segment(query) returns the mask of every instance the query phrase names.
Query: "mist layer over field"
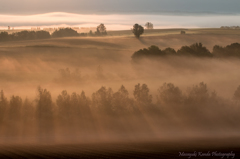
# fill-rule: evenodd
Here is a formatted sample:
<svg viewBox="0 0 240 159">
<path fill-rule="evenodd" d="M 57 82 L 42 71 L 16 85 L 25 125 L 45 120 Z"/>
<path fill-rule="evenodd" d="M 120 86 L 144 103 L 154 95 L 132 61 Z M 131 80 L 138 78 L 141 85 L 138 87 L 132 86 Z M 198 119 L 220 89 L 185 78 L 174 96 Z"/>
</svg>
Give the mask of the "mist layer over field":
<svg viewBox="0 0 240 159">
<path fill-rule="evenodd" d="M 156 45 L 163 49 L 171 47 L 177 50 L 186 45 L 190 45 L 196 42 L 201 42 L 210 50 L 215 45 L 225 46 L 232 43 L 239 41 L 239 36 L 223 35 L 189 35 L 185 36 L 177 35 L 170 35 L 158 37 L 144 37 L 139 40 L 132 37 L 116 37 L 94 38 L 66 38 L 43 40 L 28 41 L 8 42 L 1 43 L 1 87 L 7 95 L 19 93 L 25 96 L 32 96 L 36 90 L 37 86 L 40 85 L 49 89 L 54 88 L 52 91 L 59 93 L 64 89 L 71 91 L 78 91 L 85 90 L 90 96 L 92 92 L 103 86 L 112 87 L 115 91 L 121 84 L 125 85 L 128 89 L 132 90 L 134 85 L 138 83 L 147 83 L 153 92 L 159 86 L 165 82 L 171 82 L 184 89 L 194 84 L 201 82 L 208 83 L 211 88 L 215 90 L 221 95 L 231 98 L 231 94 L 238 85 L 238 69 L 239 59 L 204 59 L 192 58 L 193 59 L 173 57 L 174 58 L 164 58 L 152 61 L 146 60 L 139 64 L 133 63 L 131 57 L 135 51 L 152 45 Z M 28 89 L 33 91 L 31 94 L 24 94 Z M 88 91 L 91 86 L 93 91 Z M 25 86 L 24 91 L 20 89 Z M 26 85 L 33 87 L 25 87 Z"/>
<path fill-rule="evenodd" d="M 133 140 L 148 140 L 184 137 L 239 136 L 239 104 L 233 99 L 234 93 L 239 85 L 239 67 L 240 60 L 232 58 L 222 59 L 179 57 L 171 57 L 143 60 L 136 63 L 131 60 L 132 54 L 138 50 L 151 45 L 156 45 L 163 49 L 167 47 L 178 49 L 184 45 L 189 45 L 196 42 L 201 42 L 210 50 L 215 44 L 223 46 L 240 41 L 239 36 L 231 35 L 169 35 L 165 36 L 154 36 L 142 37 L 140 40 L 132 37 L 64 38 L 44 40 L 8 42 L 0 43 L 0 87 L 3 91 L 1 99 L 1 106 L 2 110 L 1 119 L 2 124 L 1 135 L 3 142 L 32 142 L 37 141 L 64 142 L 99 141 L 103 140 L 113 141 L 126 139 Z"/>
</svg>

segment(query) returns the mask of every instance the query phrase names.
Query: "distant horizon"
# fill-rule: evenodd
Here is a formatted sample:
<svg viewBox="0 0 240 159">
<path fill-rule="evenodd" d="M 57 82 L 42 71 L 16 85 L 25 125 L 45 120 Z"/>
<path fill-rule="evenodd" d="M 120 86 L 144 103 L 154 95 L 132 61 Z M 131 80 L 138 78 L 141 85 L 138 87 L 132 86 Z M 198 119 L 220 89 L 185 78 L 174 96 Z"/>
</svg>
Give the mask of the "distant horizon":
<svg viewBox="0 0 240 159">
<path fill-rule="evenodd" d="M 95 27 L 101 23 L 105 24 L 108 30 L 124 30 L 132 28 L 133 24 L 137 23 L 143 25 L 147 22 L 151 22 L 154 24 L 154 28 L 158 29 L 167 28 L 218 28 L 222 26 L 236 26 L 240 25 L 240 12 L 239 8 L 240 4 L 240 0 L 203 0 L 199 1 L 187 0 L 123 0 L 73 0 L 69 1 L 65 0 L 36 0 L 32 1 L 26 0 L 1 0 L 0 11 L 0 28 L 6 28 L 7 26 L 11 26 L 17 28 L 46 27 Z"/>
<path fill-rule="evenodd" d="M 147 22 L 152 22 L 155 29 L 182 28 L 218 28 L 222 26 L 236 26 L 240 25 L 239 18 L 240 20 L 240 14 L 236 15 L 216 15 L 212 14 L 206 15 L 183 15 L 157 14 L 100 14 L 81 14 L 62 12 L 48 12 L 50 13 L 27 15 L 18 15 L 0 14 L 0 19 L 3 19 L 0 22 L 0 28 L 1 30 L 5 29 L 6 31 L 8 25 L 17 29 L 31 29 L 31 27 L 67 27 L 95 27 L 101 23 L 104 23 L 108 30 L 128 30 L 136 23 L 143 25 Z"/>
</svg>

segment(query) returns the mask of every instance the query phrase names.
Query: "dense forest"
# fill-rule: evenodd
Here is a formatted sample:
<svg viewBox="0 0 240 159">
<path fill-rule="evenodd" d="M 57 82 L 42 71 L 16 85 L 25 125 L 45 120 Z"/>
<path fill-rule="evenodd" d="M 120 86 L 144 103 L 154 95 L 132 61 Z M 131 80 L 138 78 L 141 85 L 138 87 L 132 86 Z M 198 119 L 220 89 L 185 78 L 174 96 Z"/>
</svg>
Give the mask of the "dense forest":
<svg viewBox="0 0 240 159">
<path fill-rule="evenodd" d="M 184 92 L 178 87 L 171 83 L 165 83 L 158 89 L 156 98 L 153 98 L 147 85 L 145 84 L 136 84 L 133 91 L 133 96 L 131 96 L 126 88 L 122 85 L 116 93 L 110 88 L 102 87 L 92 94 L 91 98 L 87 97 L 84 92 L 70 94 L 65 90 L 61 92 L 54 103 L 51 92 L 38 86 L 36 100 L 23 99 L 18 96 L 11 96 L 9 100 L 5 97 L 3 90 L 0 94 L 0 134 L 1 138 L 0 142 L 34 142 L 71 141 L 82 141 L 95 140 L 103 138 L 128 139 L 139 139 L 154 138 L 167 132 L 187 133 L 185 131 L 210 132 L 220 133 L 223 129 L 226 131 L 239 131 L 240 95 L 240 86 L 234 91 L 232 100 L 219 97 L 215 91 L 209 91 L 207 86 L 204 82 L 193 86 Z M 174 136 L 178 134 L 171 134 Z"/>
<path fill-rule="evenodd" d="M 203 43 L 196 43 L 189 46 L 183 46 L 178 50 L 177 51 L 170 47 L 163 50 L 159 49 L 159 47 L 153 45 L 148 48 L 140 49 L 141 50 L 135 52 L 132 56 L 132 59 L 135 60 L 143 58 L 149 58 L 154 57 L 154 58 L 158 57 L 175 56 L 202 57 L 210 58 L 215 57 L 219 58 L 222 57 L 240 57 L 240 44 L 238 43 L 234 43 L 225 47 L 222 47 L 218 45 L 214 45 L 212 53 L 205 47 L 201 44 Z"/>
</svg>

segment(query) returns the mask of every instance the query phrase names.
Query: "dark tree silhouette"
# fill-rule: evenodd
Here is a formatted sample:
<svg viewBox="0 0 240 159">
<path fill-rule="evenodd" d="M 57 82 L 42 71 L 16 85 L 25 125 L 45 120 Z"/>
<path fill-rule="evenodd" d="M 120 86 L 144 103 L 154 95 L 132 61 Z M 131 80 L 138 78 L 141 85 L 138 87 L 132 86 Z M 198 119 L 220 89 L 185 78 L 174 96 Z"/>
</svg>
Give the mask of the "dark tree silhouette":
<svg viewBox="0 0 240 159">
<path fill-rule="evenodd" d="M 153 29 L 153 24 L 151 22 L 147 22 L 145 25 L 146 29 Z"/>
<path fill-rule="evenodd" d="M 53 133 L 54 127 L 53 129 L 54 124 L 53 121 L 54 119 L 52 98 L 50 92 L 45 89 L 42 89 L 40 86 L 38 89 L 38 95 L 36 101 L 37 102 L 36 109 L 36 117 L 38 125 L 38 129 L 40 142 L 50 142 L 53 138 Z"/>
<path fill-rule="evenodd" d="M 8 41 L 9 40 L 9 36 L 8 32 L 1 32 L 0 35 L 0 41 Z"/>
<path fill-rule="evenodd" d="M 149 89 L 147 85 L 146 84 L 142 84 L 142 86 L 139 84 L 135 86 L 134 93 L 134 97 L 137 102 L 141 104 L 148 105 L 150 105 L 152 102 L 152 95 L 149 95 Z"/>
<path fill-rule="evenodd" d="M 78 32 L 70 28 L 63 28 L 65 29 L 60 29 L 53 32 L 51 36 L 55 38 L 58 37 L 68 37 L 75 36 L 79 36 Z"/>
<path fill-rule="evenodd" d="M 90 113 L 90 99 L 87 97 L 86 96 L 84 91 L 82 91 L 82 92 L 78 97 L 79 103 L 79 107 L 81 112 L 85 112 L 80 114 L 84 115 L 82 116 L 84 117 L 88 116 Z M 72 98 L 71 99 L 72 101 Z"/>
<path fill-rule="evenodd" d="M 164 52 L 165 55 L 176 55 L 177 52 L 172 48 L 169 47 L 161 51 Z"/>
<path fill-rule="evenodd" d="M 146 84 L 140 85 L 136 85 L 133 93 L 135 100 L 130 98 L 127 89 L 123 86 L 115 93 L 109 88 L 102 87 L 92 95 L 92 101 L 87 97 L 83 91 L 81 94 L 73 93 L 70 96 L 66 91 L 62 91 L 56 101 L 56 107 L 52 101 L 50 92 L 45 89 L 38 87 L 38 95 L 36 99 L 36 108 L 27 98 L 23 103 L 21 97 L 15 96 L 11 96 L 9 103 L 1 90 L 0 95 L 0 126 L 1 144 L 4 143 L 14 142 L 24 136 L 22 142 L 27 142 L 33 137 L 39 138 L 41 142 L 51 142 L 53 136 L 61 140 L 79 142 L 86 141 L 89 136 L 93 142 L 93 137 L 99 138 L 98 133 L 102 132 L 109 137 L 121 137 L 119 139 L 130 137 L 134 134 L 134 138 L 138 136 L 143 137 L 149 137 L 163 130 L 163 128 L 168 128 L 169 124 L 176 126 L 175 124 L 183 123 L 191 128 L 201 128 L 206 129 L 208 133 L 210 128 L 216 128 L 229 127 L 229 123 L 234 127 L 239 126 L 239 111 L 235 111 L 239 108 L 240 94 L 240 85 L 235 92 L 233 99 L 238 101 L 236 103 L 217 96 L 216 92 L 210 93 L 206 84 L 202 83 L 192 86 L 185 94 L 177 87 L 170 83 L 164 83 L 158 90 L 158 101 L 155 105 L 152 101 L 152 97 L 149 93 L 149 89 Z M 227 113 L 231 118 L 226 118 Z M 58 132 L 63 132 L 64 129 L 64 135 Z M 55 112 L 54 108 L 58 108 Z"/>
<path fill-rule="evenodd" d="M 58 107 L 59 115 L 60 115 L 61 123 L 65 125 L 67 124 L 68 125 L 70 121 L 71 115 L 71 111 L 70 96 L 65 89 L 58 97 L 56 101 L 56 103 Z"/>
<path fill-rule="evenodd" d="M 240 44 L 238 43 L 233 43 L 230 45 L 225 46 L 227 47 L 223 47 L 216 45 L 213 47 L 213 55 L 216 57 L 240 57 Z"/>
<path fill-rule="evenodd" d="M 88 34 L 89 36 L 93 36 L 94 35 L 91 29 Z"/>
<path fill-rule="evenodd" d="M 24 30 L 26 31 L 17 32 L 12 34 L 8 34 L 7 32 L 1 32 L 0 35 L 0 41 L 18 40 L 27 40 L 42 39 L 46 39 L 51 37 L 49 33 L 50 32 L 42 31 L 36 31 L 38 32 L 32 31 L 28 31 Z"/>
<path fill-rule="evenodd" d="M 113 111 L 119 114 L 125 114 L 129 112 L 132 112 L 134 109 L 133 104 L 133 100 L 129 98 L 129 94 L 125 87 L 123 86 L 121 86 L 121 87 L 117 92 L 113 94 L 113 98 L 112 103 Z"/>
<path fill-rule="evenodd" d="M 206 47 L 203 47 L 202 43 L 195 43 L 197 44 L 193 44 L 190 46 L 184 46 L 179 50 L 177 52 L 178 55 L 190 56 L 201 57 L 211 57 L 213 56 L 210 52 Z"/>
<path fill-rule="evenodd" d="M 184 34 L 183 35 L 187 33 L 185 31 L 181 31 L 180 34 Z"/>
<path fill-rule="evenodd" d="M 6 114 L 6 110 L 8 106 L 8 102 L 7 99 L 4 94 L 3 90 L 1 90 L 0 95 L 0 135 L 5 132 L 3 132 L 3 131 L 6 125 L 5 126 L 4 121 Z"/>
<path fill-rule="evenodd" d="M 24 138 L 28 138 L 29 136 L 33 136 L 35 131 L 35 110 L 32 102 L 31 102 L 27 99 L 25 99 L 23 103 L 22 110 L 22 124 L 23 126 L 22 135 Z"/>
<path fill-rule="evenodd" d="M 182 91 L 177 87 L 173 85 L 175 84 L 169 83 L 164 83 L 158 90 L 158 102 L 162 104 L 170 105 L 174 104 L 178 104 L 178 105 L 182 103 L 183 99 L 184 99 L 183 96 Z"/>
<path fill-rule="evenodd" d="M 93 106 L 99 111 L 103 113 L 111 114 L 112 110 L 113 110 L 112 107 L 112 98 L 113 92 L 111 88 L 107 89 L 105 87 L 101 87 L 96 93 L 93 93 L 92 98 Z"/>
<path fill-rule="evenodd" d="M 76 93 L 72 93 L 71 97 L 71 101 L 72 113 L 73 117 L 74 117 L 72 121 L 75 128 L 74 127 L 74 131 L 78 132 L 87 133 L 89 133 L 86 131 L 94 131 L 94 124 L 91 112 L 90 105 L 91 101 L 87 96 L 86 98 L 85 92 L 82 91 L 82 92 L 80 95 Z"/>
<path fill-rule="evenodd" d="M 191 102 L 194 103 L 201 105 L 202 104 L 208 101 L 210 97 L 209 92 L 207 88 L 207 85 L 204 83 L 202 82 L 198 85 L 196 85 L 191 88 L 188 92 L 188 97 L 187 101 L 191 103 Z"/>
<path fill-rule="evenodd" d="M 7 133 L 6 135 L 10 137 L 10 139 L 14 140 L 15 141 L 19 140 L 20 127 L 21 121 L 21 113 L 22 105 L 22 101 L 21 97 L 17 96 L 12 96 L 10 100 L 9 109 L 7 114 L 8 114 L 7 118 L 8 128 L 6 133 Z"/>
<path fill-rule="evenodd" d="M 135 60 L 140 59 L 143 57 L 150 57 L 148 58 L 155 57 L 162 57 L 168 55 L 179 55 L 184 56 L 201 57 L 213 57 L 212 53 L 205 47 L 203 47 L 201 43 L 195 43 L 197 44 L 193 44 L 190 46 L 184 46 L 176 52 L 173 48 L 170 48 L 170 47 L 163 50 L 160 49 L 156 46 L 152 46 L 147 49 L 145 48 L 135 52 L 132 56 L 132 59 Z"/>
<path fill-rule="evenodd" d="M 143 48 L 145 49 L 141 49 L 133 54 L 132 57 L 133 60 L 135 60 L 145 57 L 160 57 L 168 55 L 176 55 L 176 51 L 175 50 L 171 48 L 167 48 L 164 50 L 159 49 L 157 46 L 153 45 L 151 46 L 147 49 Z"/>
<path fill-rule="evenodd" d="M 58 107 L 58 115 L 59 123 L 61 126 L 61 132 L 63 132 L 63 135 L 66 136 L 71 136 L 69 135 L 72 130 L 71 131 L 72 123 L 74 118 L 73 114 L 72 110 L 73 111 L 70 99 L 70 95 L 68 94 L 66 90 L 64 90 L 58 97 L 56 101 L 56 103 Z"/>
<path fill-rule="evenodd" d="M 47 39 L 51 37 L 49 32 L 45 31 L 39 31 L 35 32 L 36 36 L 35 34 L 36 38 L 37 39 Z"/>
<path fill-rule="evenodd" d="M 238 101 L 239 103 L 240 101 L 240 85 L 234 93 L 233 99 Z"/>
<path fill-rule="evenodd" d="M 136 24 L 134 25 L 133 26 L 132 31 L 136 38 L 140 38 L 140 34 L 141 36 L 144 32 L 144 29 L 141 25 L 137 24 Z"/>
<path fill-rule="evenodd" d="M 107 35 L 107 33 L 106 28 L 104 24 L 99 24 L 101 25 L 97 26 L 97 30 L 95 34 L 98 35 Z"/>
</svg>

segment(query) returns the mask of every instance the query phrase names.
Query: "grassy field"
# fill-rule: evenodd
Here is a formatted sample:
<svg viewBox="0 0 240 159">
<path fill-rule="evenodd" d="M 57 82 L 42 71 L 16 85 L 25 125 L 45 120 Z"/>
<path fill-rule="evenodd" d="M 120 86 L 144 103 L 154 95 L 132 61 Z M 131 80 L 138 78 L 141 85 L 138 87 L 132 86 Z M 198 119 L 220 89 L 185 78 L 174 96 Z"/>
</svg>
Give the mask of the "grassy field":
<svg viewBox="0 0 240 159">
<path fill-rule="evenodd" d="M 143 60 L 138 63 L 134 63 L 131 58 L 135 51 L 155 45 L 162 49 L 171 47 L 177 50 L 186 45 L 190 45 L 194 43 L 200 42 L 211 51 L 214 45 L 226 46 L 232 43 L 240 42 L 240 30 L 210 29 L 186 29 L 186 35 L 179 34 L 182 29 L 157 29 L 155 30 L 147 30 L 143 36 L 139 39 L 135 38 L 130 31 L 109 31 L 107 37 L 77 37 L 55 38 L 39 40 L 0 42 L 0 89 L 3 90 L 8 99 L 13 95 L 21 96 L 23 99 L 28 98 L 34 103 L 37 95 L 36 91 L 38 86 L 45 88 L 50 91 L 54 102 L 62 90 L 66 90 L 70 93 L 75 92 L 80 93 L 84 90 L 87 96 L 91 98 L 93 93 L 103 86 L 112 88 L 115 93 L 123 84 L 129 92 L 129 96 L 133 99 L 133 90 L 135 85 L 139 83 L 147 83 L 154 102 L 157 100 L 158 89 L 165 82 L 174 84 L 186 93 L 191 86 L 204 82 L 207 84 L 209 93 L 216 91 L 218 96 L 217 101 L 224 103 L 231 103 L 234 92 L 240 84 L 239 79 L 240 78 L 239 69 L 240 59 L 236 58 L 224 59 L 215 59 L 195 58 L 177 57 L 147 60 Z M 190 121 L 186 118 L 181 119 L 172 114 L 171 108 L 164 108 L 172 118 L 170 123 L 157 128 L 151 123 L 148 125 L 155 131 L 158 140 L 142 142 L 92 143 L 85 144 L 73 143 L 63 143 L 48 145 L 35 144 L 25 145 L 8 145 L 4 144 L 0 146 L 0 158 L 187 158 L 185 157 L 179 157 L 179 151 L 193 152 L 195 151 L 200 152 L 217 151 L 227 153 L 233 151 L 236 155 L 235 159 L 240 156 L 239 143 L 239 128 L 233 126 L 236 121 L 232 122 L 226 122 L 222 119 L 223 125 L 219 124 L 217 120 L 210 120 L 206 122 L 217 126 L 217 130 L 207 126 L 203 128 L 189 129 L 183 121 Z M 234 107 L 230 104 L 228 108 L 234 112 L 240 111 L 239 107 Z M 229 121 L 234 120 L 227 113 L 224 117 Z M 217 112 L 206 112 L 209 116 Z M 202 120 L 209 120 L 200 118 L 195 121 Z M 217 115 L 211 119 L 217 119 Z M 178 140 L 167 140 L 173 138 Z M 202 134 L 203 138 L 196 138 L 201 136 Z M 187 138 L 187 142 L 183 139 Z"/>
<path fill-rule="evenodd" d="M 181 31 L 185 31 L 187 33 L 185 34 L 190 34 L 213 35 L 240 35 L 240 29 L 229 29 L 211 28 L 204 28 L 188 29 L 180 28 L 178 29 L 161 29 L 145 30 L 145 32 L 143 36 L 158 36 L 171 35 L 175 35 L 180 34 Z M 132 34 L 131 30 L 127 31 L 110 31 L 109 30 L 108 35 L 113 36 L 132 36 Z"/>
<path fill-rule="evenodd" d="M 153 83 L 149 86 L 153 91 L 163 83 L 169 81 L 174 82 L 185 89 L 187 85 L 182 82 L 187 77 L 192 79 L 189 84 L 195 84 L 201 81 L 208 83 L 214 89 L 219 90 L 221 94 L 230 97 L 237 85 L 238 76 L 234 68 L 227 72 L 233 78 L 226 80 L 225 77 L 219 78 L 221 74 L 219 68 L 227 69 L 231 68 L 229 64 L 225 62 L 211 62 L 206 64 L 212 69 L 217 69 L 211 73 L 208 71 L 197 73 L 195 77 L 189 72 L 183 71 L 185 74 L 178 72 L 172 68 L 172 71 L 164 71 L 163 67 L 158 64 L 151 64 L 146 67 L 136 70 L 135 66 L 131 64 L 131 57 L 134 52 L 140 49 L 155 45 L 162 49 L 171 47 L 177 50 L 186 45 L 190 45 L 197 42 L 201 42 L 205 46 L 211 51 L 214 45 L 226 46 L 226 45 L 240 41 L 240 37 L 237 30 L 204 29 L 196 29 L 188 30 L 186 35 L 179 35 L 180 29 L 170 29 L 166 30 L 151 30 L 138 40 L 128 31 L 119 31 L 109 32 L 109 34 L 114 36 L 98 37 L 77 37 L 59 38 L 43 40 L 0 42 L 0 48 L 1 66 L 0 70 L 1 76 L 1 89 L 5 90 L 7 95 L 11 95 L 14 92 L 18 94 L 22 93 L 22 89 L 27 83 L 28 87 L 24 90 L 31 90 L 34 95 L 35 88 L 39 85 L 52 87 L 58 92 L 63 89 L 76 90 L 76 87 L 66 86 L 60 86 L 56 84 L 55 79 L 59 78 L 59 70 L 69 68 L 72 72 L 77 68 L 81 73 L 82 77 L 89 77 L 82 83 L 74 83 L 88 92 L 89 86 L 84 85 L 85 82 L 90 83 L 92 88 L 96 90 L 103 85 L 112 87 L 116 90 L 122 83 L 131 89 L 137 83 Z M 103 67 L 103 72 L 107 77 L 105 81 L 94 82 L 94 77 L 99 66 Z M 172 75 L 173 71 L 180 80 L 173 80 Z M 224 87 L 224 91 L 219 85 L 224 85 L 224 83 L 228 83 L 228 86 Z M 205 66 L 198 60 L 197 64 L 204 68 Z M 165 70 L 169 67 L 175 67 L 172 65 L 168 65 Z M 156 67 L 161 67 L 161 69 L 156 70 Z M 211 74 L 210 77 L 203 74 Z M 215 65 L 219 64 L 218 70 Z M 235 60 L 234 64 L 239 63 Z M 23 95 L 29 96 L 27 93 Z M 228 80 L 232 81 L 229 84 Z M 16 87 L 20 89 L 15 90 Z M 72 85 L 66 83 L 66 85 Z M 192 32 L 192 34 L 187 33 Z"/>
</svg>

